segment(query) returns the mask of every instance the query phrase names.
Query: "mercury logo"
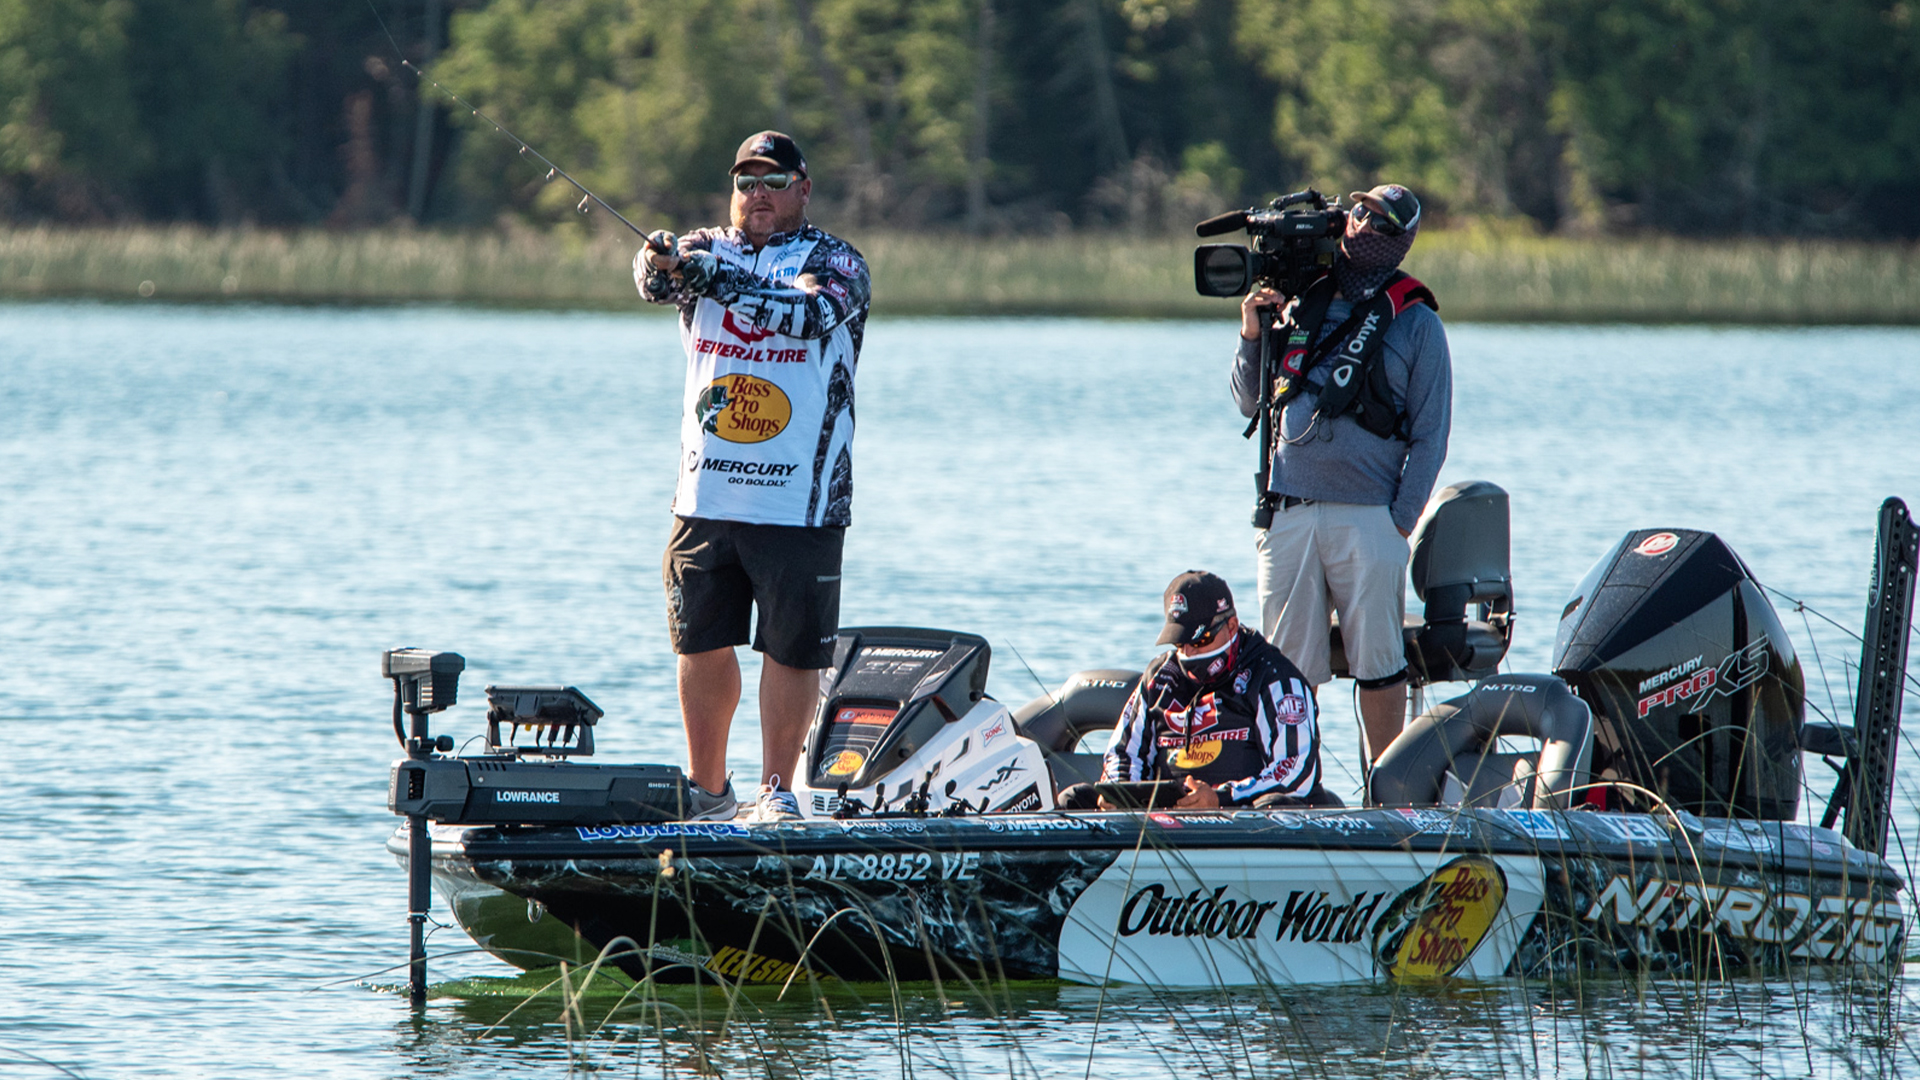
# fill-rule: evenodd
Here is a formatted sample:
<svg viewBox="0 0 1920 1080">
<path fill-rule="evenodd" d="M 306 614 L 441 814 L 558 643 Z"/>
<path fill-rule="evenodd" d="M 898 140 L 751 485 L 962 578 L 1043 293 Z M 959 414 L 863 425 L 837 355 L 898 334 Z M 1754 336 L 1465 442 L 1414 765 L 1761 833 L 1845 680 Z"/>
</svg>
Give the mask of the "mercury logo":
<svg viewBox="0 0 1920 1080">
<path fill-rule="evenodd" d="M 557 804 L 561 802 L 560 792 L 556 791 L 529 791 L 495 790 L 495 803 L 532 803 Z"/>
</svg>

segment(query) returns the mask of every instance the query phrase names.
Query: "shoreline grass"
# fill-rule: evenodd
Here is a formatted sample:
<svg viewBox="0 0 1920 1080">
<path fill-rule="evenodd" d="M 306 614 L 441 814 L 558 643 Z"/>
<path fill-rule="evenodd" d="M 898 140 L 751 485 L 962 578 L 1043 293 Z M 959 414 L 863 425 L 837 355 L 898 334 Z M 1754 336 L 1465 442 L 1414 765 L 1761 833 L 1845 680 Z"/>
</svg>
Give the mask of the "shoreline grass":
<svg viewBox="0 0 1920 1080">
<path fill-rule="evenodd" d="M 646 310 L 631 285 L 632 237 L 579 230 L 446 232 L 404 229 L 345 232 L 139 226 L 111 228 L 0 228 L 0 300 L 75 298 L 160 302 L 253 302 L 362 305 L 429 303 L 532 308 Z M 1407 267 L 1433 287 L 1450 321 L 1529 322 L 1920 325 L 1920 245 L 1823 241 L 1691 241 L 1668 238 L 1574 239 L 1453 230 L 1422 236 Z M 992 238 L 873 232 L 854 237 L 873 267 L 876 313 L 888 315 L 1067 315 L 1130 318 L 1230 318 L 1234 302 L 1195 296 L 1191 282 L 1192 239 L 1084 233 L 1054 237 Z"/>
</svg>

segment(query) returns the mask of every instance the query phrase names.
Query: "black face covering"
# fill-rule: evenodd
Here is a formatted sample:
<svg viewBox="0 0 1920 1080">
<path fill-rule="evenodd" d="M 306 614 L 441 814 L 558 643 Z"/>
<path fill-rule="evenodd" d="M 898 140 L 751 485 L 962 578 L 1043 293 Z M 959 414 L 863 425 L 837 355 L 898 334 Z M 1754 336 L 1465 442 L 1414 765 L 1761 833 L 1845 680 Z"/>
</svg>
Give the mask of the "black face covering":
<svg viewBox="0 0 1920 1080">
<path fill-rule="evenodd" d="M 1385 236 L 1374 230 L 1357 224 L 1355 215 L 1349 215 L 1340 255 L 1336 258 L 1333 271 L 1341 292 L 1346 298 L 1356 303 L 1371 298 L 1402 261 L 1410 248 L 1417 230 L 1417 225 L 1398 236 Z"/>
<path fill-rule="evenodd" d="M 1217 681 L 1231 670 L 1237 635 L 1223 635 L 1215 648 L 1207 653 L 1192 657 L 1176 654 L 1176 658 L 1184 674 L 1189 678 L 1202 685 L 1208 685 Z"/>
</svg>

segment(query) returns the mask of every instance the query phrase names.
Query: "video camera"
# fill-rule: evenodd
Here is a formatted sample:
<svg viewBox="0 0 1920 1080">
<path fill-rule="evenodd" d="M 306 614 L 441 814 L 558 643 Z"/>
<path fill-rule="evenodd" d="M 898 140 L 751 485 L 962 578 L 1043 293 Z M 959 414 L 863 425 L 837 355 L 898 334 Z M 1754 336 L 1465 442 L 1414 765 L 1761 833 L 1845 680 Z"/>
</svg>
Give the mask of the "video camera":
<svg viewBox="0 0 1920 1080">
<path fill-rule="evenodd" d="M 1273 200 L 1267 207 L 1233 211 L 1207 219 L 1195 226 L 1197 236 L 1206 237 L 1244 229 L 1254 241 L 1253 249 L 1233 244 L 1203 244 L 1195 250 L 1195 285 L 1200 295 L 1226 297 L 1244 294 L 1257 284 L 1267 285 L 1288 296 L 1299 296 L 1308 285 L 1332 267 L 1345 231 L 1348 211 L 1311 188 Z"/>
</svg>

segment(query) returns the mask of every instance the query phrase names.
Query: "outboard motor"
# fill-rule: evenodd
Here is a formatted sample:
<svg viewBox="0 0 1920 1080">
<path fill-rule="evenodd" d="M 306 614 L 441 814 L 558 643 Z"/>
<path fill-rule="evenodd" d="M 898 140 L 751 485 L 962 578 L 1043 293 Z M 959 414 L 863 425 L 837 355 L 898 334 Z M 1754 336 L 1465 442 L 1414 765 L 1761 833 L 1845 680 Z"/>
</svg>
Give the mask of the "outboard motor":
<svg viewBox="0 0 1920 1080">
<path fill-rule="evenodd" d="M 944 812 L 1014 812 L 1052 809 L 1054 790 L 1039 746 L 1019 736 L 1011 712 L 985 695 L 991 649 L 985 639 L 974 634 L 918 628 L 841 628 L 832 667 L 823 674 L 822 702 L 804 746 L 793 789 L 806 816 L 826 816 L 853 810 L 850 801 L 869 811 Z"/>
<path fill-rule="evenodd" d="M 1790 821 L 1795 816 L 1801 784 L 1800 737 L 1804 711 L 1803 674 L 1790 641 L 1760 586 L 1738 556 L 1714 534 L 1678 528 L 1632 531 L 1590 570 L 1562 612 L 1552 667 L 1598 715 L 1594 770 L 1656 792 L 1670 805 L 1704 815 Z M 1625 787 L 1611 789 L 1629 805 L 1646 808 L 1646 798 Z"/>
</svg>

